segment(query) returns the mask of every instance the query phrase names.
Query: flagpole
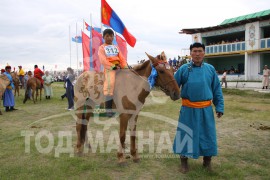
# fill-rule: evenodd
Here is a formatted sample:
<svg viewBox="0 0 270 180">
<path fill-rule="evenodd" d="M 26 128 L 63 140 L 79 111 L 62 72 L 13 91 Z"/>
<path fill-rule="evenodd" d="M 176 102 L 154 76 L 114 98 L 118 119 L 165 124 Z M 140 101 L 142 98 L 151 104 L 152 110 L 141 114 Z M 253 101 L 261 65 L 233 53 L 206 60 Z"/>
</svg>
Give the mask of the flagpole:
<svg viewBox="0 0 270 180">
<path fill-rule="evenodd" d="M 71 35 L 70 24 L 69 27 L 69 42 L 70 56 L 70 68 L 71 66 Z"/>
<path fill-rule="evenodd" d="M 77 52 L 76 51 L 77 55 L 77 76 L 78 74 L 78 42 L 76 42 L 76 46 Z M 76 36 L 78 39 L 77 28 L 77 21 L 76 24 Z"/>
</svg>

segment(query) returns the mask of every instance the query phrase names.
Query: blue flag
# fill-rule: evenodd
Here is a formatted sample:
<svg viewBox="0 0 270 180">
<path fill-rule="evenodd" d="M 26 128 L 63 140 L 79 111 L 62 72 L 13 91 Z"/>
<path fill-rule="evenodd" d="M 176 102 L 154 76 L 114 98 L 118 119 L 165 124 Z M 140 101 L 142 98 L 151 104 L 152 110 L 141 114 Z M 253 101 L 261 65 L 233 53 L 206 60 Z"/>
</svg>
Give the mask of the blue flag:
<svg viewBox="0 0 270 180">
<path fill-rule="evenodd" d="M 76 37 L 72 38 L 72 41 L 78 43 L 82 43 L 82 37 L 80 36 L 74 36 Z"/>
</svg>

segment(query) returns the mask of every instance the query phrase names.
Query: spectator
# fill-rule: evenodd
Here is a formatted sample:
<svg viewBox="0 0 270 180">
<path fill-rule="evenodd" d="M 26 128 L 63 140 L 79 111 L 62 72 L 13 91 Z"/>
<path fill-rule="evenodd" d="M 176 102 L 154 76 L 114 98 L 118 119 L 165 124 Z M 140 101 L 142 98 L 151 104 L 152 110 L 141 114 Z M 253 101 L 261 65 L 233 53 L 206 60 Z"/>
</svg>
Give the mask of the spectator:
<svg viewBox="0 0 270 180">
<path fill-rule="evenodd" d="M 51 85 L 53 82 L 53 78 L 51 75 L 50 76 L 48 71 L 46 71 L 44 76 L 42 76 L 42 78 L 44 81 L 44 90 L 46 99 L 50 99 L 50 98 L 52 95 L 52 89 Z"/>
<path fill-rule="evenodd" d="M 175 57 L 174 57 L 173 61 L 172 59 L 173 66 L 176 66 L 177 65 L 177 61 Z"/>
<path fill-rule="evenodd" d="M 168 60 L 170 66 L 172 66 L 172 62 L 171 58 L 169 58 L 169 62 Z"/>
<path fill-rule="evenodd" d="M 71 67 L 67 68 L 67 72 L 68 72 L 65 85 L 66 85 L 66 94 L 68 101 L 68 108 L 66 109 L 70 110 L 73 110 L 74 108 L 74 84 L 75 78 L 74 71 Z"/>
<path fill-rule="evenodd" d="M 262 83 L 263 87 L 262 89 L 264 89 L 264 88 L 267 89 L 268 89 L 269 83 L 270 70 L 269 70 L 267 65 L 265 65 L 263 71 L 263 76 Z"/>
<path fill-rule="evenodd" d="M 21 65 L 17 67 L 19 67 L 19 72 L 18 73 L 19 79 L 21 86 L 21 88 L 24 88 L 24 74 L 25 76 L 24 70 L 23 70 Z"/>
<path fill-rule="evenodd" d="M 228 71 L 224 70 L 221 80 L 222 81 L 221 86 L 222 86 L 224 82 L 225 84 L 225 88 L 227 88 L 227 83 L 226 78 L 227 72 Z"/>
<path fill-rule="evenodd" d="M 33 72 L 29 71 L 25 74 L 24 79 L 24 83 L 25 87 L 24 88 L 26 92 L 27 90 L 28 95 L 28 99 L 31 99 L 32 93 L 32 92 L 31 88 L 27 89 L 27 82 L 31 77 L 32 79 L 32 73 Z"/>
<path fill-rule="evenodd" d="M 11 71 L 11 66 L 7 65 L 5 68 L 6 73 L 5 71 L 3 74 L 7 76 L 10 81 L 10 84 L 7 86 L 5 91 L 3 95 L 3 104 L 5 108 L 6 113 L 7 112 L 16 110 L 18 109 L 14 108 L 15 104 L 14 96 L 12 90 L 13 88 L 14 90 L 14 86 L 12 77 L 10 73 Z"/>
</svg>

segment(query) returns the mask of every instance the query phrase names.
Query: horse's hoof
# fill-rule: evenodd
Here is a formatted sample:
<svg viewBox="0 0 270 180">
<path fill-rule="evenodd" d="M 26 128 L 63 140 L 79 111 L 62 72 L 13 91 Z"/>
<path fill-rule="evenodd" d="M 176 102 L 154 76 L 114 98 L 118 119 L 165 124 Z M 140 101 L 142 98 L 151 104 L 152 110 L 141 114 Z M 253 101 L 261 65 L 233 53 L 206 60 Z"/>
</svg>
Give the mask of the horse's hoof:
<svg viewBox="0 0 270 180">
<path fill-rule="evenodd" d="M 140 158 L 137 158 L 132 160 L 134 161 L 132 162 L 136 163 L 140 163 Z"/>
<path fill-rule="evenodd" d="M 76 152 L 76 156 L 78 157 L 82 157 L 83 155 L 84 154 L 80 151 L 78 152 Z"/>
<path fill-rule="evenodd" d="M 131 158 L 130 155 L 125 155 L 127 156 L 124 158 L 129 159 Z"/>
<path fill-rule="evenodd" d="M 126 161 L 122 161 L 120 162 L 119 160 L 118 164 L 120 167 L 124 167 L 128 165 Z"/>
</svg>

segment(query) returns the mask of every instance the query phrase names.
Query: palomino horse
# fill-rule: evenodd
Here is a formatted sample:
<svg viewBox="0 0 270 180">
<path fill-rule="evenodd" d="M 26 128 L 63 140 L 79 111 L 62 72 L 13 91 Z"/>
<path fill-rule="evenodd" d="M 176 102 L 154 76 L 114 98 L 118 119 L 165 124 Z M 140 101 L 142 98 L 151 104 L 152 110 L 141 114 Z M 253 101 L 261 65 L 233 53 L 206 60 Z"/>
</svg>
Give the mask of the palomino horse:
<svg viewBox="0 0 270 180">
<path fill-rule="evenodd" d="M 14 72 L 12 72 L 11 75 L 13 80 L 14 86 L 14 96 L 16 96 L 16 92 L 17 93 L 19 97 L 19 89 L 20 81 L 18 75 Z"/>
<path fill-rule="evenodd" d="M 6 88 L 10 83 L 10 81 L 6 75 L 0 75 L 0 99 L 1 99 L 4 93 Z M 1 109 L 0 111 L 0 115 L 2 115 Z"/>
<path fill-rule="evenodd" d="M 125 164 L 124 150 L 125 146 L 126 131 L 129 122 L 130 130 L 130 151 L 134 162 L 139 162 L 139 156 L 135 148 L 136 124 L 138 115 L 146 99 L 150 92 L 150 87 L 147 79 L 150 75 L 153 67 L 157 72 L 157 77 L 154 85 L 160 87 L 172 100 L 176 100 L 180 98 L 180 90 L 174 78 L 172 68 L 168 65 L 167 60 L 164 60 L 162 54 L 157 56 L 163 59 L 155 58 L 147 54 L 150 60 L 148 60 L 132 69 L 128 69 L 118 70 L 116 74 L 115 87 L 113 99 L 114 103 L 113 106 L 119 114 L 120 122 L 120 146 L 117 155 L 119 164 Z M 74 87 L 75 99 L 75 113 L 77 118 L 76 121 L 77 141 L 76 152 L 79 154 L 83 152 L 83 149 L 86 138 L 87 126 L 90 116 L 92 116 L 95 105 L 101 105 L 105 99 L 103 93 L 103 84 L 104 80 L 103 73 L 97 73 L 93 71 L 86 71 L 80 75 Z"/>
<path fill-rule="evenodd" d="M 40 80 L 34 77 L 30 77 L 32 78 L 29 78 L 27 82 L 26 81 L 27 85 L 25 91 L 25 97 L 23 101 L 24 104 L 27 101 L 28 97 L 28 91 L 31 90 L 32 90 L 32 98 L 34 103 L 36 103 L 38 95 L 40 95 L 40 100 L 41 102 L 42 90 L 42 86 Z"/>
</svg>

